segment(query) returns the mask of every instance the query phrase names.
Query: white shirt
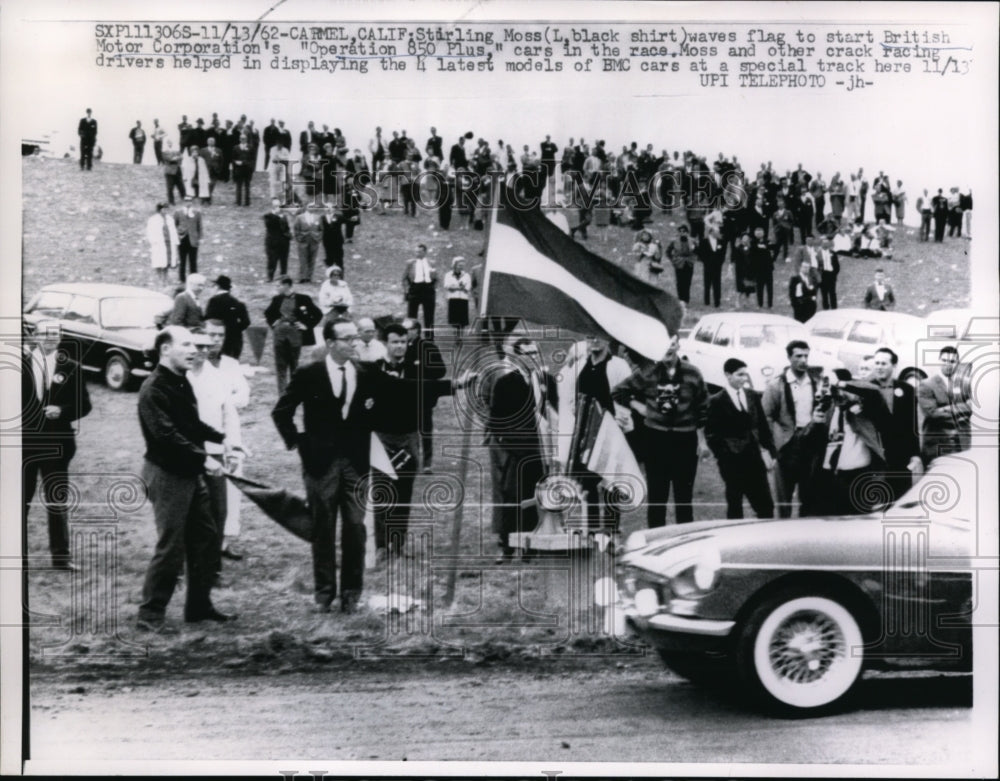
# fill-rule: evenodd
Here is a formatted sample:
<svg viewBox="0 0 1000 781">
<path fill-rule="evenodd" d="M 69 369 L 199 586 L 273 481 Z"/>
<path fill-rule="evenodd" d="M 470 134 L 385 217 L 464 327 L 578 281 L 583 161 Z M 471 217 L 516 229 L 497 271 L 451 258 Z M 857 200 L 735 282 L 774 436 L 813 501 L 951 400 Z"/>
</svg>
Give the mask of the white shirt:
<svg viewBox="0 0 1000 781">
<path fill-rule="evenodd" d="M 230 356 L 220 355 L 218 368 L 220 375 L 226 383 L 230 392 L 234 407 L 238 410 L 248 405 L 250 398 L 250 390 L 249 385 L 238 360 Z"/>
<path fill-rule="evenodd" d="M 426 283 L 431 281 L 431 274 L 428 262 L 426 258 L 418 258 L 414 260 L 414 283 Z"/>
<path fill-rule="evenodd" d="M 867 445 L 856 433 L 850 424 L 844 419 L 843 436 L 840 454 L 837 464 L 837 471 L 860 469 L 871 465 L 871 453 Z M 840 423 L 835 419 L 831 423 L 831 429 Z M 835 412 L 835 416 L 843 415 L 842 411 L 838 408 Z"/>
<path fill-rule="evenodd" d="M 199 417 L 203 422 L 224 433 L 229 446 L 240 445 L 240 427 L 229 385 L 221 371 L 206 360 L 199 371 L 191 370 L 187 372 L 187 377 L 194 391 L 198 408 Z M 221 454 L 225 451 L 221 443 L 204 442 L 205 451 L 210 454 Z"/>
<path fill-rule="evenodd" d="M 742 388 L 736 389 L 728 385 L 726 389 L 734 405 L 737 409 L 745 412 L 749 412 L 749 406 L 747 402 L 745 394 Z"/>
<path fill-rule="evenodd" d="M 814 393 L 808 372 L 804 373 L 801 379 L 797 379 L 789 367 L 785 376 L 790 388 L 794 406 L 795 428 L 803 428 L 811 422 L 813 409 Z"/>
<path fill-rule="evenodd" d="M 874 287 L 879 299 L 882 300 L 884 299 L 886 290 L 884 283 L 875 283 Z"/>
<path fill-rule="evenodd" d="M 55 372 L 56 354 L 56 350 L 47 355 L 42 351 L 38 349 L 34 349 L 31 353 L 31 365 L 35 383 L 36 393 L 40 401 L 43 400 L 45 394 L 48 390 Z"/>
<path fill-rule="evenodd" d="M 387 357 L 387 351 L 384 343 L 374 338 L 366 344 L 362 341 L 358 342 L 356 347 L 359 357 L 359 361 L 365 363 L 372 363 Z"/>
<path fill-rule="evenodd" d="M 346 391 L 342 408 L 342 418 L 347 418 L 351 402 L 357 386 L 357 377 L 354 365 L 349 361 L 343 364 L 344 372 L 340 371 L 341 367 L 336 364 L 328 354 L 325 359 L 334 395 L 341 396 L 342 392 L 342 381 L 346 381 Z"/>
</svg>

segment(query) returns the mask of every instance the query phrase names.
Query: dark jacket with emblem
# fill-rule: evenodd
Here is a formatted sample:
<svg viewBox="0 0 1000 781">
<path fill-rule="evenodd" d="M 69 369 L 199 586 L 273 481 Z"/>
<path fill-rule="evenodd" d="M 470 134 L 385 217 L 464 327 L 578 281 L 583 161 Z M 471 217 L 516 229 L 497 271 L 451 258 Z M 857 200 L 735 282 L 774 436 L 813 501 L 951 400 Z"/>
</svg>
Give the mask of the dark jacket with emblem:
<svg viewBox="0 0 1000 781">
<path fill-rule="evenodd" d="M 295 300 L 294 307 L 296 321 L 303 323 L 307 329 L 301 332 L 302 344 L 306 346 L 315 345 L 315 336 L 313 329 L 323 319 L 323 313 L 315 304 L 309 295 L 294 293 Z M 282 318 L 281 307 L 283 295 L 279 294 L 273 297 L 265 312 L 265 318 L 269 326 L 273 327 Z"/>
</svg>

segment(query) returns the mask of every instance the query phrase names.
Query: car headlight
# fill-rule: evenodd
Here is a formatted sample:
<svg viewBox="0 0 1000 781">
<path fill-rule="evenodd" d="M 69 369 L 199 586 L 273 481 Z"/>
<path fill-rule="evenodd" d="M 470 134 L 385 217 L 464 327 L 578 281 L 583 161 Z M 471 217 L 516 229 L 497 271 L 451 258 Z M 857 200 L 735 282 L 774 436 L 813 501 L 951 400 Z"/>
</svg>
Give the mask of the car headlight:
<svg viewBox="0 0 1000 781">
<path fill-rule="evenodd" d="M 659 596 L 653 588 L 645 588 L 640 590 L 636 593 L 634 603 L 636 612 L 641 616 L 646 617 L 652 616 L 659 612 L 660 608 Z"/>
<path fill-rule="evenodd" d="M 699 543 L 677 552 L 685 554 L 667 572 L 670 582 L 671 591 L 679 597 L 685 598 L 702 594 L 711 590 L 715 587 L 721 566 L 721 556 L 718 549 L 713 544 Z"/>
</svg>

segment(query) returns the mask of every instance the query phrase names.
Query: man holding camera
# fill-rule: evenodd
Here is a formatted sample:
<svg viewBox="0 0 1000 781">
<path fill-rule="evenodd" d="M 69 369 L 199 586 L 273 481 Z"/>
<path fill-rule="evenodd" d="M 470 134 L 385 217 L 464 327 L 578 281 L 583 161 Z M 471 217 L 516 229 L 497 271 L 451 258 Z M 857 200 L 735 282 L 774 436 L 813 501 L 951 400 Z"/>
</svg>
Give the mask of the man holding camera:
<svg viewBox="0 0 1000 781">
<path fill-rule="evenodd" d="M 791 499 L 798 485 L 800 505 L 799 516 L 805 517 L 816 514 L 817 494 L 812 478 L 817 461 L 822 452 L 822 438 L 818 436 L 828 422 L 825 412 L 818 407 L 821 369 L 808 366 L 809 346 L 802 340 L 793 340 L 785 347 L 790 364 L 783 372 L 769 381 L 764 393 L 762 403 L 765 416 L 770 424 L 777 453 L 774 481 L 780 519 L 791 517 Z"/>
<path fill-rule="evenodd" d="M 690 523 L 693 519 L 693 488 L 699 457 L 706 455 L 709 451 L 699 430 L 704 428 L 708 409 L 708 394 L 704 380 L 699 370 L 678 355 L 678 337 L 673 335 L 663 358 L 659 361 L 635 370 L 631 376 L 612 390 L 612 400 L 621 406 L 636 409 L 645 419 L 647 443 L 646 469 L 649 488 L 648 524 L 650 528 L 666 525 L 666 510 L 671 484 L 674 490 L 676 523 Z"/>
</svg>

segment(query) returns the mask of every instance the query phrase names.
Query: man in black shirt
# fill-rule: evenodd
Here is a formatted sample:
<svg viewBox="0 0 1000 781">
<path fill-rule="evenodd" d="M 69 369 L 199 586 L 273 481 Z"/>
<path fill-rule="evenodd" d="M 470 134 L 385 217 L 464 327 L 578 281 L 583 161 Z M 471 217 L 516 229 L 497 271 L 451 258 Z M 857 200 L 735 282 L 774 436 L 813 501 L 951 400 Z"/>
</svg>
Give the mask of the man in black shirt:
<svg viewBox="0 0 1000 781">
<path fill-rule="evenodd" d="M 225 328 L 225 337 L 221 353 L 239 361 L 243 346 L 243 333 L 249 326 L 251 322 L 247 311 L 246 305 L 232 294 L 232 282 L 229 276 L 219 275 L 214 282 L 219 292 L 210 298 L 205 309 L 205 320 L 216 319 L 223 321 Z"/>
<path fill-rule="evenodd" d="M 214 609 L 210 596 L 214 574 L 212 562 L 214 548 L 218 545 L 217 530 L 210 511 L 209 497 L 203 474 L 222 474 L 222 464 L 206 455 L 204 443 L 208 441 L 225 444 L 223 434 L 200 420 L 194 393 L 186 374 L 193 364 L 195 349 L 190 331 L 180 326 L 168 326 L 157 334 L 154 347 L 159 357 L 159 365 L 144 382 L 139 392 L 138 407 L 141 429 L 146 445 L 143 476 L 153 508 L 158 537 L 156 548 L 146 574 L 138 617 L 138 628 L 148 631 L 160 631 L 164 628 L 166 608 L 175 589 L 182 565 L 186 562 L 187 582 L 184 618 L 190 623 L 208 620 L 222 622 L 236 618 Z"/>
</svg>

